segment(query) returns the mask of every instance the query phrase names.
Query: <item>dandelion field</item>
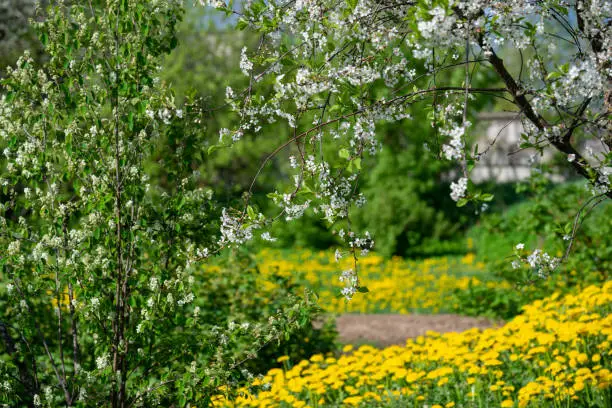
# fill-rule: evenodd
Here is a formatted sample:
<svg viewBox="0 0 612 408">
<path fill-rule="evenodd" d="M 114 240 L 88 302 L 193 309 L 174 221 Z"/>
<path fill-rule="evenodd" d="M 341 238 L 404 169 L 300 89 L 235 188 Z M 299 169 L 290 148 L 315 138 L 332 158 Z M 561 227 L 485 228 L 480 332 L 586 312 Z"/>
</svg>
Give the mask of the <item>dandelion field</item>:
<svg viewBox="0 0 612 408">
<path fill-rule="evenodd" d="M 242 389 L 243 395 L 230 405 L 250 407 L 338 407 L 342 406 L 439 407 L 610 407 L 612 378 L 610 352 L 612 337 L 612 281 L 602 287 L 590 286 L 576 295 L 552 296 L 524 308 L 523 314 L 502 327 L 480 331 L 475 329 L 460 333 L 439 334 L 433 333 L 406 342 L 404 347 L 394 346 L 379 350 L 367 345 L 355 350 L 346 345 L 340 357 L 316 355 L 307 360 L 293 362 L 280 357 L 284 367 L 271 370 L 262 378 L 255 381 L 250 389 Z M 227 406 L 228 402 L 220 397 L 216 406 Z"/>
<path fill-rule="evenodd" d="M 354 267 L 352 257 L 345 257 L 336 262 L 332 251 L 315 252 L 306 250 L 288 252 L 275 250 L 263 250 L 257 256 L 258 264 L 262 277 L 262 285 L 267 286 L 273 285 L 265 277 L 274 274 L 293 279 L 318 294 L 320 307 L 329 312 L 342 313 L 437 313 L 453 311 L 453 292 L 458 289 L 467 289 L 470 285 L 509 288 L 508 282 L 493 279 L 487 276 L 483 263 L 476 261 L 472 252 L 460 258 L 447 257 L 426 259 L 422 261 L 410 261 L 397 257 L 386 259 L 376 254 L 369 254 L 358 259 L 359 276 L 361 283 L 368 288 L 368 293 L 361 293 L 348 302 L 338 294 L 343 285 L 338 279 L 338 271 Z"/>
<path fill-rule="evenodd" d="M 558 293 L 524 306 L 521 314 L 502 326 L 483 330 L 474 328 L 460 333 L 432 333 L 405 341 L 405 345 L 379 349 L 369 345 L 346 345 L 337 353 L 317 354 L 301 361 L 293 361 L 287 356 L 278 357 L 278 366 L 238 391 L 238 398 L 223 396 L 214 401 L 216 406 L 257 407 L 516 407 L 612 407 L 612 365 L 610 353 L 612 338 L 612 281 L 599 286 L 593 285 L 568 293 Z M 321 308 L 334 313 L 436 313 L 452 310 L 452 291 L 470 286 L 511 287 L 510 283 L 488 277 L 484 267 L 470 253 L 462 258 L 444 258 L 408 261 L 397 258 L 386 260 L 374 253 L 359 260 L 360 276 L 369 287 L 369 292 L 361 294 L 348 303 L 338 295 L 341 283 L 324 286 L 320 282 L 332 282 L 339 268 L 348 267 L 352 259 L 341 259 L 337 264 L 332 253 L 304 251 L 284 252 L 265 249 L 257 255 L 262 284 L 274 289 L 266 277 L 275 274 L 295 279 L 317 292 Z"/>
</svg>

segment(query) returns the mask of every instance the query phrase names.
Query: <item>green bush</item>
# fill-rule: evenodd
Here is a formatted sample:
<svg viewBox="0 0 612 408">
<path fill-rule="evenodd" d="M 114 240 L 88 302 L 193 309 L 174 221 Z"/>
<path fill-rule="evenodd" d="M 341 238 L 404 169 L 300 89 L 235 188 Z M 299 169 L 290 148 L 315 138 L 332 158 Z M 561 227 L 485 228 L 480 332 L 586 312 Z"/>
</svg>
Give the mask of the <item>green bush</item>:
<svg viewBox="0 0 612 408">
<path fill-rule="evenodd" d="M 555 186 L 544 183 L 537 189 L 538 193 L 530 199 L 511 207 L 505 212 L 488 214 L 482 217 L 479 224 L 470 230 L 468 235 L 473 241 L 477 257 L 485 262 L 492 275 L 492 279 L 504 280 L 513 284 L 512 288 L 490 288 L 482 286 L 472 287 L 466 292 L 459 291 L 455 294 L 458 312 L 469 315 L 485 315 L 508 319 L 519 313 L 522 306 L 535 300 L 549 295 L 556 291 L 566 292 L 585 285 L 601 283 L 609 279 L 609 273 L 612 268 L 612 226 L 609 221 L 612 214 L 612 204 L 604 202 L 585 217 L 576 235 L 568 258 L 546 279 L 531 280 L 525 273 L 513 268 L 511 263 L 514 258 L 514 247 L 521 242 L 531 251 L 538 248 L 560 258 L 564 256 L 568 243 L 563 237 L 567 234 L 566 220 L 573 220 L 580 209 L 591 196 L 581 184 L 571 183 Z"/>
<path fill-rule="evenodd" d="M 463 315 L 474 316 L 483 316 L 493 318 L 509 319 L 519 314 L 523 304 L 520 292 L 513 289 L 503 288 L 491 288 L 481 285 L 472 285 L 471 282 L 467 290 L 457 290 L 454 294 L 455 303 L 457 312 Z"/>
<path fill-rule="evenodd" d="M 430 152 L 425 151 L 423 146 L 412 146 L 397 149 L 386 147 L 379 153 L 376 164 L 365 177 L 360 190 L 368 200 L 368 205 L 362 209 L 358 209 L 352 217 L 358 228 L 370 231 L 375 239 L 377 252 L 386 255 L 420 255 L 427 246 L 423 244 L 425 240 L 432 242 L 446 241 L 455 238 L 460 230 L 460 219 L 465 210 L 457 208 L 448 195 L 448 185 L 440 180 L 441 174 L 448 166 L 432 157 Z"/>
<path fill-rule="evenodd" d="M 291 279 L 277 274 L 262 276 L 254 257 L 247 249 L 235 249 L 220 258 L 215 265 L 204 270 L 200 277 L 202 290 L 197 304 L 200 308 L 202 318 L 214 325 L 226 326 L 232 322 L 266 322 L 281 310 L 291 310 L 296 303 L 297 296 L 303 289 Z M 318 353 L 326 353 L 335 349 L 337 334 L 333 320 L 325 319 L 315 307 L 301 317 L 300 327 L 286 330 L 287 335 L 268 343 L 253 354 L 251 359 L 243 364 L 252 374 L 259 374 L 279 365 L 276 361 L 279 356 L 288 355 L 292 361 L 300 361 Z M 246 338 L 237 340 L 233 348 L 237 357 L 253 346 Z M 268 285 L 261 285 L 265 280 Z"/>
</svg>

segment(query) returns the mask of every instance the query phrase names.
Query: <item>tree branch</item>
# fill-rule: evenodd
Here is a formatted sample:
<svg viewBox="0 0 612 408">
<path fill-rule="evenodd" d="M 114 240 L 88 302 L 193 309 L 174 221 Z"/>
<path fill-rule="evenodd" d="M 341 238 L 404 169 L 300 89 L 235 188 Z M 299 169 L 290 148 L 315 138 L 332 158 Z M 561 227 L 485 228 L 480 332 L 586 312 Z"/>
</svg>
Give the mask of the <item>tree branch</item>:
<svg viewBox="0 0 612 408">
<path fill-rule="evenodd" d="M 508 90 L 512 95 L 516 104 L 532 123 L 540 130 L 542 130 L 550 125 L 542 117 L 537 114 L 526 97 L 523 89 L 514 79 L 505 66 L 502 59 L 498 57 L 492 49 L 490 58 L 489 56 L 489 61 L 497 73 L 506 85 Z"/>
<path fill-rule="evenodd" d="M 523 89 L 514 79 L 505 66 L 502 59 L 498 57 L 492 49 L 489 61 L 497 73 L 504 82 L 512 95 L 516 104 L 530 121 L 541 131 L 550 126 L 543 117 L 537 114 L 526 97 Z M 591 169 L 586 160 L 571 144 L 569 140 L 572 133 L 579 124 L 576 119 L 564 137 L 547 137 L 547 140 L 558 150 L 567 156 L 572 155 L 576 157 L 571 163 L 572 167 L 582 176 L 593 183 L 590 170 Z M 589 103 L 580 107 L 579 112 L 584 112 Z M 609 191 L 605 194 L 612 199 L 612 191 Z M 482 38 L 480 42 L 482 46 Z"/>
</svg>

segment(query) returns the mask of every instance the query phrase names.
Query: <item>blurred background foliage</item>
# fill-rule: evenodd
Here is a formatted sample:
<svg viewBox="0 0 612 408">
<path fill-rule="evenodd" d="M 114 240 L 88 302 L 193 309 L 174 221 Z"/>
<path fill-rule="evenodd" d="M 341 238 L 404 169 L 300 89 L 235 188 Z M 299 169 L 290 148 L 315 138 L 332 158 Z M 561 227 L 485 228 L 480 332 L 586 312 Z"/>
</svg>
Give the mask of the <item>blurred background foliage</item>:
<svg viewBox="0 0 612 408">
<path fill-rule="evenodd" d="M 33 55 L 38 55 L 41 50 L 35 35 L 29 26 L 28 21 L 35 16 L 35 0 L 2 0 L 0 3 L 0 79 L 4 74 L 4 70 L 6 66 L 14 63 L 25 49 L 30 49 Z"/>
</svg>

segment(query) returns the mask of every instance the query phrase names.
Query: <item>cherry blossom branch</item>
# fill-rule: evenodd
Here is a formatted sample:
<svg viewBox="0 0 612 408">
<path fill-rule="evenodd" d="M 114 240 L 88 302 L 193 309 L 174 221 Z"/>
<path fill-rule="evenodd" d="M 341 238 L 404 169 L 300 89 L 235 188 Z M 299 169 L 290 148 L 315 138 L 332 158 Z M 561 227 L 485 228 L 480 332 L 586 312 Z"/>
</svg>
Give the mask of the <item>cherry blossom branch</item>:
<svg viewBox="0 0 612 408">
<path fill-rule="evenodd" d="M 498 55 L 492 50 L 489 59 L 490 63 L 503 81 L 512 95 L 517 106 L 524 112 L 526 117 L 541 131 L 550 126 L 543 117 L 537 114 L 525 95 L 524 91 L 516 82 L 505 66 L 503 60 L 497 56 Z M 571 134 L 577 126 L 577 124 L 570 126 L 570 129 L 564 138 L 547 137 L 547 140 L 558 150 L 568 156 L 576 158 L 570 162 L 572 167 L 581 175 L 588 180 L 592 179 L 590 172 L 590 167 L 582 155 L 571 145 L 569 141 Z M 612 190 L 608 190 L 606 194 L 609 198 L 612 198 Z M 580 108 L 583 113 L 588 104 Z M 596 184 L 596 181 L 591 182 Z"/>
</svg>

